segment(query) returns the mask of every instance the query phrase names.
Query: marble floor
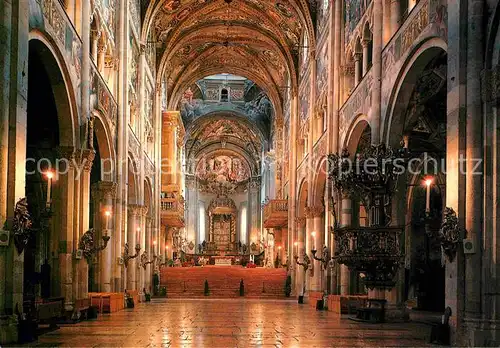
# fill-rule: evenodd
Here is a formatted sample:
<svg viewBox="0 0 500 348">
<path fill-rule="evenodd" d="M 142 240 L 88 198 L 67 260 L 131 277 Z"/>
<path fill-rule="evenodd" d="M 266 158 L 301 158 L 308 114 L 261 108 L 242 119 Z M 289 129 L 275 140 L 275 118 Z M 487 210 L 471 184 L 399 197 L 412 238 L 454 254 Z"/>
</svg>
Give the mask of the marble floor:
<svg viewBox="0 0 500 348">
<path fill-rule="evenodd" d="M 48 347 L 60 346 L 81 347 L 304 347 L 308 347 L 397 346 L 426 346 L 431 328 L 423 324 L 414 323 L 396 324 L 368 324 L 354 322 L 330 312 L 316 311 L 308 305 L 299 305 L 294 301 L 252 300 L 212 300 L 208 299 L 192 300 L 170 300 L 154 300 L 150 303 L 136 305 L 136 309 L 127 309 L 116 313 L 101 315 L 98 320 L 87 321 L 72 325 L 64 325 L 59 329 L 40 336 L 38 342 L 29 346 Z"/>
</svg>

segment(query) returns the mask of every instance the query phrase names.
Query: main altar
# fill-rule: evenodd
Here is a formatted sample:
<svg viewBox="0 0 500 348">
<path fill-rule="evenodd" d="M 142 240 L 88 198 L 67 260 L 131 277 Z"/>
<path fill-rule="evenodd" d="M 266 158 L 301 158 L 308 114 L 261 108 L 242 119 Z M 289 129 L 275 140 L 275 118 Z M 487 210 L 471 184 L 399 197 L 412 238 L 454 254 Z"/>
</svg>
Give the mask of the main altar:
<svg viewBox="0 0 500 348">
<path fill-rule="evenodd" d="M 208 212 L 209 216 L 209 250 L 213 252 L 234 252 L 238 251 L 238 247 L 236 237 L 237 215 L 237 209 L 233 200 L 227 197 L 217 197 L 211 201 Z"/>
</svg>

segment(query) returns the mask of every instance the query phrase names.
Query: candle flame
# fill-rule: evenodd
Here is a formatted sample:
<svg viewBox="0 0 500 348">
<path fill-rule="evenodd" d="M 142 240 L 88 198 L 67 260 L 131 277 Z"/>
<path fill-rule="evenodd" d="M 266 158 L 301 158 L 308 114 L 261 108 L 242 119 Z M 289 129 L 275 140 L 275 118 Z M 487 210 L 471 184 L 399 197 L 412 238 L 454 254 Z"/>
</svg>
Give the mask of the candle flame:
<svg viewBox="0 0 500 348">
<path fill-rule="evenodd" d="M 433 179 L 431 178 L 426 178 L 424 182 L 427 187 L 430 187 L 432 185 L 433 181 Z"/>
<path fill-rule="evenodd" d="M 54 173 L 53 172 L 49 170 L 50 171 L 45 172 L 45 176 L 50 180 L 54 177 Z"/>
<path fill-rule="evenodd" d="M 298 242 L 294 242 L 294 246 L 298 246 Z"/>
<path fill-rule="evenodd" d="M 105 213 L 104 213 L 106 217 L 107 217 L 111 216 L 111 212 L 109 211 L 105 211 Z"/>
</svg>

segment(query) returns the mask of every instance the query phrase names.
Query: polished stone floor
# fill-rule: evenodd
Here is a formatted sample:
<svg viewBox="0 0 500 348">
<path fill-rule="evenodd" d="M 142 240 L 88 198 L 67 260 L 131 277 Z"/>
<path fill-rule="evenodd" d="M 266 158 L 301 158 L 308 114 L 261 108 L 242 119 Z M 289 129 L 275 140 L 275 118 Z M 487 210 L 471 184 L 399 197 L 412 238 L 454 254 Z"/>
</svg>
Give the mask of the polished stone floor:
<svg viewBox="0 0 500 348">
<path fill-rule="evenodd" d="M 422 346 L 427 345 L 430 330 L 429 326 L 415 323 L 395 324 L 367 324 L 354 322 L 330 312 L 320 312 L 307 305 L 299 305 L 294 301 L 250 300 L 212 300 L 208 299 L 192 300 L 170 300 L 157 300 L 109 315 L 105 314 L 94 320 L 63 326 L 58 330 L 40 336 L 38 343 L 29 346 L 114 347 L 274 347 L 339 347 Z"/>
</svg>

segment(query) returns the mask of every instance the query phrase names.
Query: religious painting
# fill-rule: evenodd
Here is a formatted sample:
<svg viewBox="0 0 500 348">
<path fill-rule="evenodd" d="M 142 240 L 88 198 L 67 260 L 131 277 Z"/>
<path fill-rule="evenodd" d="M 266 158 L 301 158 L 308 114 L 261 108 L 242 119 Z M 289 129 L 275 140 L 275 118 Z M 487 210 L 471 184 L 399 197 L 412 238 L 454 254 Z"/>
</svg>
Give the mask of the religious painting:
<svg viewBox="0 0 500 348">
<path fill-rule="evenodd" d="M 200 160 L 197 167 L 196 174 L 201 180 L 210 180 L 220 182 L 233 182 L 237 183 L 242 182 L 248 179 L 250 174 L 243 161 L 241 158 L 235 156 L 221 155 L 216 155 L 216 156 L 204 158 Z"/>
</svg>

